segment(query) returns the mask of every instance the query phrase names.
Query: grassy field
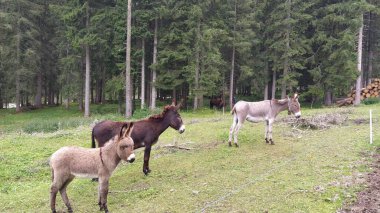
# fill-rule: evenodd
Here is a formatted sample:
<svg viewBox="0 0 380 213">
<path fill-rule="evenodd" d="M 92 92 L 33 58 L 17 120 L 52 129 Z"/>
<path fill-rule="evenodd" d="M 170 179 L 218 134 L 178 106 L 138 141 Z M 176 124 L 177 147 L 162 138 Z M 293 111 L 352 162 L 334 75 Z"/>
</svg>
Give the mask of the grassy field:
<svg viewBox="0 0 380 213">
<path fill-rule="evenodd" d="M 280 120 L 288 116 L 282 112 L 274 125 L 274 138 L 276 145 L 269 145 L 264 142 L 264 123 L 254 124 L 246 122 L 239 134 L 240 148 L 227 147 L 228 131 L 232 121 L 231 115 L 206 109 L 197 111 L 180 112 L 187 127 L 185 133 L 180 135 L 171 128 L 163 133 L 152 151 L 150 165 L 152 172 L 148 177 L 142 174 L 143 149 L 136 150 L 137 158 L 134 164 L 121 163 L 110 180 L 110 193 L 108 199 L 108 206 L 111 212 L 310 212 L 336 212 L 345 203 L 355 201 L 355 192 L 363 188 L 364 174 L 371 171 L 368 164 L 371 160 L 370 156 L 380 144 L 379 130 L 380 104 L 344 109 L 331 108 L 315 109 L 303 109 L 303 118 L 312 118 L 318 115 L 343 115 L 349 119 L 344 123 L 320 130 L 303 129 Z M 50 171 L 48 162 L 51 154 L 61 147 L 71 145 L 90 147 L 90 139 L 91 127 L 97 122 L 104 119 L 123 120 L 115 111 L 116 106 L 92 106 L 93 117 L 85 119 L 74 109 L 68 110 L 58 107 L 47 108 L 16 114 L 7 110 L 0 110 L 0 212 L 49 212 Z M 87 179 L 76 179 L 68 186 L 68 195 L 75 212 L 94 212 L 98 211 L 97 200 L 97 184 Z M 369 146 L 368 110 L 373 108 L 374 118 L 374 144 Z M 67 211 L 59 195 L 57 201 L 57 210 Z M 191 148 L 187 150 L 166 147 L 169 143 Z M 137 112 L 135 120 L 149 115 L 148 111 Z"/>
</svg>

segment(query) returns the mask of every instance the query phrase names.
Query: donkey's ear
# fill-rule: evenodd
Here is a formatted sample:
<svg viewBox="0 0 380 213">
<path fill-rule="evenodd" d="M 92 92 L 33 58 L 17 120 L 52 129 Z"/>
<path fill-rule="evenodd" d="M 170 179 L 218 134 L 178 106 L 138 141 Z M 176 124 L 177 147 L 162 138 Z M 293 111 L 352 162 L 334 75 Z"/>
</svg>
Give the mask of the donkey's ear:
<svg viewBox="0 0 380 213">
<path fill-rule="evenodd" d="M 298 99 L 299 96 L 298 93 L 295 93 L 294 95 L 294 99 Z"/>
<path fill-rule="evenodd" d="M 134 123 L 132 122 L 130 122 L 125 132 L 124 133 L 123 137 L 130 137 L 132 131 L 134 126 Z"/>
<path fill-rule="evenodd" d="M 125 133 L 128 127 L 129 123 L 125 123 L 125 125 L 124 123 L 120 130 L 119 135 L 119 139 L 123 137 L 124 137 L 124 133 Z"/>
<path fill-rule="evenodd" d="M 175 97 L 174 99 L 173 97 L 171 106 L 176 106 L 176 102 L 177 102 Z"/>
<path fill-rule="evenodd" d="M 176 110 L 179 110 L 182 105 L 182 101 L 181 101 L 176 105 L 175 109 L 176 107 Z"/>
<path fill-rule="evenodd" d="M 121 129 L 119 134 L 119 138 L 123 138 L 129 136 L 130 136 L 131 132 L 131 131 L 133 128 L 133 122 L 129 122 L 131 123 L 127 123 L 123 124 L 122 128 Z"/>
</svg>

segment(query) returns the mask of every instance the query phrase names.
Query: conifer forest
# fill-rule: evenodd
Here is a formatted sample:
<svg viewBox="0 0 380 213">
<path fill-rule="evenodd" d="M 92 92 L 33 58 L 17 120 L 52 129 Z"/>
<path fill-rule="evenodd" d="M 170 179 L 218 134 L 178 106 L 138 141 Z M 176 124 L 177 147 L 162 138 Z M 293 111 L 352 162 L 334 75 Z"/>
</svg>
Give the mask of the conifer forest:
<svg viewBox="0 0 380 213">
<path fill-rule="evenodd" d="M 343 97 L 356 88 L 364 88 L 380 75 L 380 1 L 374 0 L 173 0 L 0 0 L 0 108 L 5 108 L 14 102 L 17 112 L 26 107 L 40 108 L 45 105 L 69 105 L 74 101 L 85 116 L 90 116 L 88 104 L 111 103 L 120 103 L 120 112 L 129 117 L 136 108 L 155 108 L 158 100 L 181 100 L 187 109 L 196 109 L 207 105 L 205 99 L 211 97 L 224 97 L 227 108 L 232 105 L 235 98 L 248 97 L 252 100 L 282 98 L 297 91 L 302 102 L 330 105 L 335 103 L 336 98 Z"/>
</svg>

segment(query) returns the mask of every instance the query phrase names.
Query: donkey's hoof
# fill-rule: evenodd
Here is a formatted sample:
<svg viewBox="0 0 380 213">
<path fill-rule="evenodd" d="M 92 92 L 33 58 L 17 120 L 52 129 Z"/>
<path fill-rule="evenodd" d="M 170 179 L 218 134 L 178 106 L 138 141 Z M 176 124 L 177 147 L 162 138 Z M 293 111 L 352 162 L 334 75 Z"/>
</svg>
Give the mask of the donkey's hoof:
<svg viewBox="0 0 380 213">
<path fill-rule="evenodd" d="M 228 143 L 229 147 L 233 146 L 232 145 L 230 140 Z"/>
<path fill-rule="evenodd" d="M 147 169 L 143 169 L 143 173 L 147 176 L 151 171 L 148 167 Z"/>
<path fill-rule="evenodd" d="M 92 178 L 92 182 L 98 182 L 99 178 Z"/>
<path fill-rule="evenodd" d="M 240 146 L 236 143 L 235 142 L 235 147 L 239 148 L 238 147 Z"/>
<path fill-rule="evenodd" d="M 270 138 L 270 143 L 271 145 L 275 145 L 274 141 L 271 139 Z"/>
<path fill-rule="evenodd" d="M 266 137 L 265 139 L 266 143 L 269 143 L 269 141 Z"/>
</svg>

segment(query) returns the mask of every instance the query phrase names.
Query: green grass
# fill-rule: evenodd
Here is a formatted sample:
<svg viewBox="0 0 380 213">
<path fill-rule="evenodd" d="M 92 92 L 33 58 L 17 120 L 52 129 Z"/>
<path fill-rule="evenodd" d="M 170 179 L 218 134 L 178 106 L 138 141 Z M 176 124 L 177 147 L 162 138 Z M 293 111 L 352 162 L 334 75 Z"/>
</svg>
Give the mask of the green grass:
<svg viewBox="0 0 380 213">
<path fill-rule="evenodd" d="M 110 211 L 117 212 L 291 212 L 335 212 L 346 202 L 352 202 L 355 198 L 355 192 L 363 188 L 357 181 L 361 174 L 371 171 L 368 165 L 370 160 L 369 155 L 380 145 L 379 126 L 380 104 L 347 109 L 325 108 L 302 110 L 303 118 L 326 113 L 346 113 L 350 119 L 347 123 L 324 130 L 296 130 L 287 124 L 280 122 L 274 123 L 274 146 L 265 144 L 263 137 L 264 133 L 264 124 L 245 123 L 239 135 L 240 148 L 230 147 L 226 143 L 232 118 L 227 112 L 224 116 L 221 112 L 204 109 L 197 111 L 180 112 L 187 127 L 185 133 L 180 135 L 172 129 L 166 130 L 152 150 L 150 165 L 152 172 L 148 177 L 142 174 L 143 149 L 136 150 L 137 158 L 134 164 L 121 164 L 111 177 L 108 204 Z M 103 119 L 125 120 L 114 111 L 118 106 L 92 106 L 93 112 L 91 118 L 84 119 L 75 107 L 69 110 L 59 107 L 55 107 L 15 114 L 8 110 L 0 110 L 0 212 L 49 212 L 50 172 L 48 162 L 50 155 L 62 146 L 74 145 L 86 147 L 90 147 L 91 124 Z M 68 195 L 74 210 L 78 212 L 97 212 L 97 184 L 85 179 L 76 179 L 68 186 Z M 373 109 L 374 117 L 374 144 L 369 146 L 368 109 Z M 191 150 L 169 149 L 165 145 L 174 143 L 191 148 Z M 67 210 L 58 194 L 57 210 Z M 149 111 L 137 111 L 135 119 L 148 115 Z M 279 115 L 278 120 L 288 115 L 284 112 Z M 355 124 L 354 120 L 364 120 L 359 124 Z M 58 123 L 62 124 L 57 128 L 50 128 Z"/>
</svg>

